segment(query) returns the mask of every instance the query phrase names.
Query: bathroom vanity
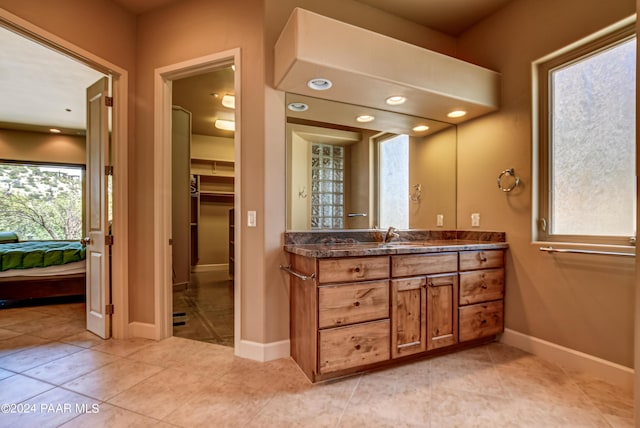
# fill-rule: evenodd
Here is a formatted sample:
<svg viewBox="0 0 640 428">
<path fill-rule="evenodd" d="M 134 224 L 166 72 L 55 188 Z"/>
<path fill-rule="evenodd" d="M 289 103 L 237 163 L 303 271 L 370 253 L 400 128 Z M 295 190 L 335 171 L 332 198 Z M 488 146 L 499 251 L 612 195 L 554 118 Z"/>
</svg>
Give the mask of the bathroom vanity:
<svg viewBox="0 0 640 428">
<path fill-rule="evenodd" d="M 373 235 L 366 232 L 342 232 L 339 239 L 323 232 L 287 233 L 285 250 L 290 253 L 291 265 L 285 268 L 291 272 L 290 293 L 290 316 L 291 355 L 312 382 L 400 363 L 407 360 L 461 349 L 490 341 L 503 330 L 505 276 L 504 271 L 504 254 L 508 246 L 502 233 L 458 232 L 403 232 L 398 242 L 378 243 Z"/>
</svg>

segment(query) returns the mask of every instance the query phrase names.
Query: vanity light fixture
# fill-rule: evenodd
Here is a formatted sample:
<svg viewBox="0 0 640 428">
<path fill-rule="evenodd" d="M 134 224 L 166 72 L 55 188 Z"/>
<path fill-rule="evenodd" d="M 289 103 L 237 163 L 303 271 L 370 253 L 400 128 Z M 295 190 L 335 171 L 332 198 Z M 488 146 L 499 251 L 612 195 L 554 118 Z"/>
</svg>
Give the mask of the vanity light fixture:
<svg viewBox="0 0 640 428">
<path fill-rule="evenodd" d="M 395 106 L 396 105 L 400 105 L 406 102 L 406 97 L 397 95 L 399 96 L 393 96 L 389 97 L 386 99 L 386 103 L 389 105 Z"/>
<path fill-rule="evenodd" d="M 429 128 L 429 126 L 425 125 L 419 125 L 414 127 L 411 129 L 415 132 L 423 132 L 428 130 Z"/>
<path fill-rule="evenodd" d="M 288 109 L 295 112 L 303 112 L 309 109 L 309 107 L 307 104 L 300 102 L 293 102 L 287 105 Z"/>
<path fill-rule="evenodd" d="M 235 122 L 233 121 L 221 119 L 216 119 L 214 123 L 215 128 L 228 131 L 235 131 Z"/>
<path fill-rule="evenodd" d="M 361 116 L 357 116 L 356 119 L 358 122 L 365 123 L 373 121 L 375 118 L 374 116 L 368 115 L 359 115 Z"/>
<path fill-rule="evenodd" d="M 235 109 L 235 96 L 233 95 L 226 94 L 222 97 L 221 104 L 225 107 L 226 107 L 230 109 Z"/>
<path fill-rule="evenodd" d="M 55 128 L 51 128 L 50 127 L 49 132 L 58 134 L 62 132 L 60 129 Z"/>
<path fill-rule="evenodd" d="M 466 111 L 462 110 L 454 110 L 447 114 L 448 117 L 452 118 L 456 118 L 465 116 L 467 113 Z"/>
<path fill-rule="evenodd" d="M 307 82 L 308 87 L 314 90 L 321 91 L 330 89 L 332 87 L 332 83 L 330 80 L 323 78 L 313 78 Z"/>
</svg>

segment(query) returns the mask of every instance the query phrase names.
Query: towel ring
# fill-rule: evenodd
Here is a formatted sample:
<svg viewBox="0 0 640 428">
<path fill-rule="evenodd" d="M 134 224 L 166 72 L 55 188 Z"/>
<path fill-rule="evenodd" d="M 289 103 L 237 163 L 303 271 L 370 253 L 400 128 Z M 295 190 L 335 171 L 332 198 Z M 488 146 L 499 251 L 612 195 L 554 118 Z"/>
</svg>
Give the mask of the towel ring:
<svg viewBox="0 0 640 428">
<path fill-rule="evenodd" d="M 500 173 L 497 180 L 497 184 L 498 188 L 504 192 L 510 192 L 519 186 L 520 178 L 515 175 L 514 168 L 510 168 L 505 170 Z M 502 179 L 505 175 L 510 176 L 514 178 L 514 182 L 508 187 L 503 187 L 501 183 Z"/>
</svg>

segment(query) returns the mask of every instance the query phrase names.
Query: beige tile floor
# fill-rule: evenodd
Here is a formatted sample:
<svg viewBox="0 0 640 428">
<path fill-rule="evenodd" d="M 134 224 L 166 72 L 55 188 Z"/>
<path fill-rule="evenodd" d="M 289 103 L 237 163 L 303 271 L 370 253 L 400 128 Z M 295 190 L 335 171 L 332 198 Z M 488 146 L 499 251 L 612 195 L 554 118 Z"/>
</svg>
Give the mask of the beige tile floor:
<svg viewBox="0 0 640 428">
<path fill-rule="evenodd" d="M 103 341 L 84 331 L 84 308 L 82 303 L 44 307 L 0 310 L 0 403 L 5 404 L 0 415 L 0 427 L 228 427 L 613 427 L 633 427 L 632 395 L 604 382 L 584 375 L 567 372 L 554 364 L 498 343 L 394 368 L 311 386 L 290 358 L 260 364 L 234 357 L 232 348 L 175 337 L 158 342 L 141 339 Z"/>
</svg>

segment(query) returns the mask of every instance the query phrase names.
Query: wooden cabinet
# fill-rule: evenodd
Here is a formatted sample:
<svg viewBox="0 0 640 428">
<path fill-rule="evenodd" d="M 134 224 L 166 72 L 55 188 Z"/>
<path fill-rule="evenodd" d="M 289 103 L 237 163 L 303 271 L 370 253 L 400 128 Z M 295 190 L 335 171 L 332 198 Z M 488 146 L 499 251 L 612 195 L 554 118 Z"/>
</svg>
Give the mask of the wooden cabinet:
<svg viewBox="0 0 640 428">
<path fill-rule="evenodd" d="M 500 333 L 504 330 L 504 306 L 503 302 L 504 296 L 504 252 L 500 250 L 492 250 L 490 251 L 472 251 L 460 253 L 460 264 L 459 329 L 459 340 L 462 342 L 490 336 Z"/>
<path fill-rule="evenodd" d="M 391 335 L 391 342 L 392 358 L 396 358 L 417 353 L 424 352 L 427 348 L 426 342 L 427 338 L 427 295 L 426 288 L 427 280 L 425 276 L 419 278 L 395 279 L 391 281 L 392 294 Z"/>
<path fill-rule="evenodd" d="M 458 343 L 458 275 L 456 271 L 455 273 L 428 276 L 426 280 L 427 284 L 427 350 L 431 350 L 453 345 Z"/>
<path fill-rule="evenodd" d="M 408 356 L 429 355 L 431 351 L 446 349 L 456 350 L 459 342 L 483 339 L 501 332 L 503 328 L 504 264 L 502 250 L 418 254 L 331 258 L 314 258 L 291 254 L 291 268 L 305 277 L 291 277 L 291 355 L 307 376 L 314 382 L 385 365 Z"/>
</svg>

